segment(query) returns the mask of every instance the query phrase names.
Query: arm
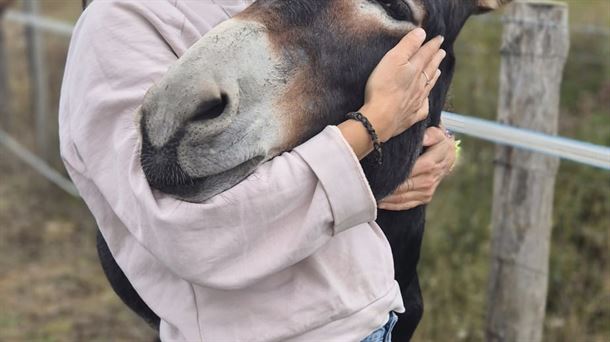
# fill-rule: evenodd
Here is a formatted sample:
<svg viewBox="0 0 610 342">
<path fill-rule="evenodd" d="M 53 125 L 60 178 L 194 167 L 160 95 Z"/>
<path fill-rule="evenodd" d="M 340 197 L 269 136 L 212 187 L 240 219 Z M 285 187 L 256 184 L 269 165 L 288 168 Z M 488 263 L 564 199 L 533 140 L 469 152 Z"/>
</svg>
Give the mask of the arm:
<svg viewBox="0 0 610 342">
<path fill-rule="evenodd" d="M 354 152 L 361 158 L 368 153 L 370 138 L 358 123 L 344 123 L 340 128 L 330 127 L 290 153 L 285 153 L 262 166 L 244 181 L 233 188 L 203 203 L 186 203 L 152 191 L 146 181 L 139 163 L 139 133 L 134 115 L 146 91 L 193 42 L 181 38 L 197 36 L 197 32 L 190 32 L 179 12 L 168 2 L 151 2 L 115 1 L 93 3 L 86 18 L 77 28 L 70 51 L 62 96 L 62 156 L 79 189 L 101 225 L 107 220 L 105 211 L 96 208 L 107 207 L 116 215 L 139 242 L 177 275 L 196 284 L 223 289 L 244 287 L 268 275 L 290 266 L 309 256 L 342 230 L 376 219 L 376 204 Z M 409 96 L 409 91 L 399 92 L 410 99 L 396 109 L 383 111 L 373 104 L 370 116 L 386 140 L 408 128 L 418 116 L 409 107 L 426 96 L 426 91 L 416 89 L 419 97 Z M 408 55 L 392 53 L 389 60 L 403 64 Z M 436 40 L 429 49 L 421 49 L 432 58 L 440 43 Z M 410 76 L 418 75 L 425 64 L 409 68 Z M 422 77 L 411 77 L 409 85 Z M 428 113 L 418 111 L 420 120 Z M 403 114 L 386 118 L 393 112 Z M 420 44 L 410 48 L 416 52 Z M 382 97 L 376 103 L 386 103 Z"/>
<path fill-rule="evenodd" d="M 247 179 L 228 191 L 204 203 L 186 203 L 152 191 L 148 185 L 139 164 L 139 134 L 134 115 L 146 91 L 165 71 L 188 44 L 175 40 L 168 41 L 163 37 L 175 37 L 182 24 L 181 20 L 171 21 L 171 11 L 175 11 L 168 2 L 158 2 L 163 18 L 151 12 L 149 6 L 137 2 L 124 1 L 120 2 L 94 2 L 76 30 L 70 50 L 62 94 L 61 134 L 62 156 L 81 193 L 101 226 L 111 221 L 102 208 L 110 208 L 138 241 L 178 276 L 200 285 L 224 289 L 245 287 L 263 277 L 294 264 L 310 255 L 341 231 L 375 219 L 376 204 L 357 160 L 337 129 L 330 127 L 292 152 L 284 154 L 263 165 Z"/>
</svg>

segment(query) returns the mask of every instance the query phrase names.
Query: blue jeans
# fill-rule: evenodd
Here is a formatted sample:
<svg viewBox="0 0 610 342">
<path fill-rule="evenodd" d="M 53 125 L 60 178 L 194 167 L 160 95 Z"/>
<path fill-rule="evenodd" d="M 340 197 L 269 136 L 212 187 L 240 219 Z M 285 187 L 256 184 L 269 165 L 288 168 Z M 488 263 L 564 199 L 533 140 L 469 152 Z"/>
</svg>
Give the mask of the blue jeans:
<svg viewBox="0 0 610 342">
<path fill-rule="evenodd" d="M 388 322 L 382 327 L 376 330 L 368 336 L 363 339 L 362 342 L 391 342 L 391 334 L 394 327 L 398 319 L 397 315 L 392 311 L 389 316 Z"/>
</svg>

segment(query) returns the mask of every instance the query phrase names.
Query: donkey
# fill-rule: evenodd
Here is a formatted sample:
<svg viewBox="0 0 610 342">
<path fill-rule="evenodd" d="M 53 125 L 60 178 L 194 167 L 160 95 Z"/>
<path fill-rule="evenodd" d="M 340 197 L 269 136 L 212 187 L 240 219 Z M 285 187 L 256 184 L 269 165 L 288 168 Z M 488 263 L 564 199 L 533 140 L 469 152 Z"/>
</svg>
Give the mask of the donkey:
<svg viewBox="0 0 610 342">
<path fill-rule="evenodd" d="M 383 145 L 383 165 L 379 166 L 369 156 L 360 162 L 376 198 L 380 199 L 391 193 L 405 180 L 422 150 L 422 140 L 426 127 L 438 125 L 455 66 L 454 43 L 466 20 L 472 15 L 494 10 L 511 0 L 259 0 L 237 16 L 219 25 L 207 34 L 173 65 L 161 81 L 148 91 L 141 109 L 140 125 L 142 137 L 141 164 L 151 187 L 186 201 L 203 201 L 237 184 L 262 163 L 296 146 L 321 131 L 325 126 L 342 122 L 345 114 L 361 107 L 367 79 L 381 58 L 410 30 L 423 26 L 429 37 L 443 35 L 447 56 L 441 66 L 442 75 L 430 96 L 430 114 L 427 120 L 419 123 Z M 416 269 L 424 230 L 425 205 L 407 211 L 395 212 L 379 210 L 377 222 L 387 236 L 393 252 L 396 278 L 399 283 L 406 309 L 394 330 L 394 338 L 400 342 L 410 339 L 423 313 L 422 298 Z M 103 239 L 98 234 L 98 248 L 104 269 L 114 289 L 127 304 L 149 322 L 158 327 L 159 319 L 139 298 L 112 258 Z"/>
</svg>

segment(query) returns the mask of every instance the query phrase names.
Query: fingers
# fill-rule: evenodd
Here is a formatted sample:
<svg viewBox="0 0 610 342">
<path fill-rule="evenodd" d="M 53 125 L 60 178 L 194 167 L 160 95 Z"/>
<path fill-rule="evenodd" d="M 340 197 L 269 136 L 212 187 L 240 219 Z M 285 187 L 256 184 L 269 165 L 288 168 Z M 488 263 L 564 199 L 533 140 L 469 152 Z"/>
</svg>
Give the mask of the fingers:
<svg viewBox="0 0 610 342">
<path fill-rule="evenodd" d="M 394 51 L 405 64 L 416 54 L 424 42 L 426 37 L 426 34 L 424 30 L 419 28 L 413 30 L 403 37 L 399 43 L 393 48 Z"/>
<path fill-rule="evenodd" d="M 456 145 L 455 138 L 451 137 L 449 141 L 452 147 L 449 151 L 447 159 L 447 167 L 445 175 L 451 173 L 457 161 L 458 147 L 458 145 Z"/>
<path fill-rule="evenodd" d="M 429 100 L 427 97 L 423 102 L 422 106 L 420 107 L 416 113 L 415 118 L 413 124 L 420 121 L 424 120 L 428 117 L 429 113 Z"/>
<path fill-rule="evenodd" d="M 411 70 L 415 72 L 413 86 L 420 89 L 418 92 L 420 98 L 424 98 L 429 96 L 432 90 L 440 78 L 441 75 L 440 64 L 446 55 L 445 50 L 437 50 L 432 56 L 430 61 L 426 63 L 425 67 L 421 67 L 417 64 L 422 64 L 416 60 L 421 51 L 425 51 L 433 41 L 443 41 L 437 37 L 419 50 L 416 56 L 410 62 L 412 61 Z M 425 54 L 423 58 L 428 58 Z M 432 44 L 433 48 L 436 45 Z M 433 51 L 429 49 L 427 51 Z"/>
<path fill-rule="evenodd" d="M 429 114 L 429 95 L 431 90 L 434 86 L 439 78 L 441 73 L 439 69 L 430 84 L 426 86 L 420 96 L 424 99 L 420 101 L 422 102 L 421 106 L 417 111 L 414 120 L 411 124 L 414 124 L 427 118 Z"/>
<path fill-rule="evenodd" d="M 386 197 L 380 202 L 389 203 L 399 203 L 411 201 L 420 201 L 427 203 L 430 201 L 437 187 L 440 182 L 440 178 L 433 175 L 419 175 L 421 176 L 412 177 L 408 179 L 395 191 L 390 195 Z"/>
<path fill-rule="evenodd" d="M 440 53 L 440 48 L 444 40 L 443 36 L 437 36 L 422 46 L 409 61 L 412 64 L 419 70 L 425 70 L 429 76 L 433 75 L 435 71 L 440 65 L 440 63 L 444 57 L 444 54 L 440 59 L 437 59 L 441 56 L 435 56 Z M 431 71 L 428 73 L 428 70 L 433 70 Z"/>
<path fill-rule="evenodd" d="M 451 152 L 450 147 L 444 140 L 428 148 L 428 150 L 417 159 L 412 171 L 409 177 L 414 177 L 423 174 L 428 174 L 441 175 L 445 173 L 445 170 L 448 164 L 448 160 Z"/>
<path fill-rule="evenodd" d="M 411 202 L 430 203 L 433 194 L 423 191 L 411 191 L 411 192 L 396 194 L 389 196 L 381 201 L 378 206 L 382 206 L 386 204 L 398 204 Z"/>
<path fill-rule="evenodd" d="M 451 150 L 455 149 L 453 141 L 445 136 L 445 135 L 440 129 L 436 128 L 437 129 L 430 129 L 425 133 L 431 136 L 429 139 L 433 140 L 437 143 L 430 144 L 429 147 L 424 154 L 432 158 L 435 162 L 439 162 L 444 160 L 448 158 Z"/>
<path fill-rule="evenodd" d="M 437 184 L 436 184 L 431 187 L 426 189 L 420 190 L 415 190 L 407 192 L 396 193 L 389 196 L 385 198 L 378 203 L 378 208 L 382 209 L 393 210 L 404 210 L 412 208 L 419 205 L 424 204 L 430 203 L 436 188 Z"/>
<path fill-rule="evenodd" d="M 425 65 L 423 69 L 423 70 L 430 78 L 434 78 L 436 76 L 437 70 L 439 70 L 440 65 L 445 57 L 446 57 L 446 52 L 443 50 L 438 50 L 433 56 L 430 62 Z"/>
<path fill-rule="evenodd" d="M 392 203 L 380 203 L 378 206 L 379 209 L 394 211 L 402 211 L 411 209 L 419 206 L 425 204 L 425 203 L 418 201 L 411 201 L 409 202 L 396 204 Z"/>
<path fill-rule="evenodd" d="M 441 129 L 437 127 L 429 127 L 426 131 L 424 136 L 423 145 L 427 147 L 430 146 L 435 145 L 441 142 L 446 138 L 445 135 Z"/>
<path fill-rule="evenodd" d="M 401 211 L 410 209 L 420 205 L 429 203 L 432 199 L 436 189 L 442 180 L 449 172 L 456 159 L 455 145 L 453 139 L 447 137 L 441 128 L 431 127 L 426 130 L 425 142 L 426 146 L 430 146 L 426 152 L 418 158 L 416 162 L 409 178 L 390 195 L 379 202 L 378 209 Z"/>
<path fill-rule="evenodd" d="M 448 159 L 450 152 L 452 148 L 446 139 L 433 146 L 429 147 L 425 154 L 428 154 L 428 157 L 433 160 L 435 164 L 440 164 L 444 162 Z M 442 168 L 441 166 L 437 165 L 437 168 Z"/>
<path fill-rule="evenodd" d="M 431 172 L 435 165 L 434 161 L 429 159 L 429 158 L 422 155 L 417 159 L 415 164 L 411 172 L 410 177 L 414 177 L 422 174 L 431 173 Z"/>
<path fill-rule="evenodd" d="M 439 79 L 441 75 L 441 70 L 439 69 L 438 68 L 429 83 L 426 79 L 424 91 L 424 95 L 427 97 L 431 94 L 430 93 L 436 84 Z M 423 77 L 423 72 L 422 75 Z"/>
</svg>

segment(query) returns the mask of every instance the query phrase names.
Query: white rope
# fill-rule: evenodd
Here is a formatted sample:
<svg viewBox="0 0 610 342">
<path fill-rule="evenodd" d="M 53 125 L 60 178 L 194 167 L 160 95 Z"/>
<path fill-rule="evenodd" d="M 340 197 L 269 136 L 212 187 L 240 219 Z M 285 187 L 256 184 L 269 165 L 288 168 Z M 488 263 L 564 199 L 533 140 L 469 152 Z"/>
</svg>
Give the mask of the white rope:
<svg viewBox="0 0 610 342">
<path fill-rule="evenodd" d="M 442 116 L 442 120 L 444 124 L 449 130 L 504 145 L 512 146 L 553 156 L 608 170 L 610 170 L 610 147 L 592 144 L 558 136 L 550 135 L 534 131 L 509 126 L 486 120 L 460 115 L 453 113 L 444 112 Z"/>
</svg>

